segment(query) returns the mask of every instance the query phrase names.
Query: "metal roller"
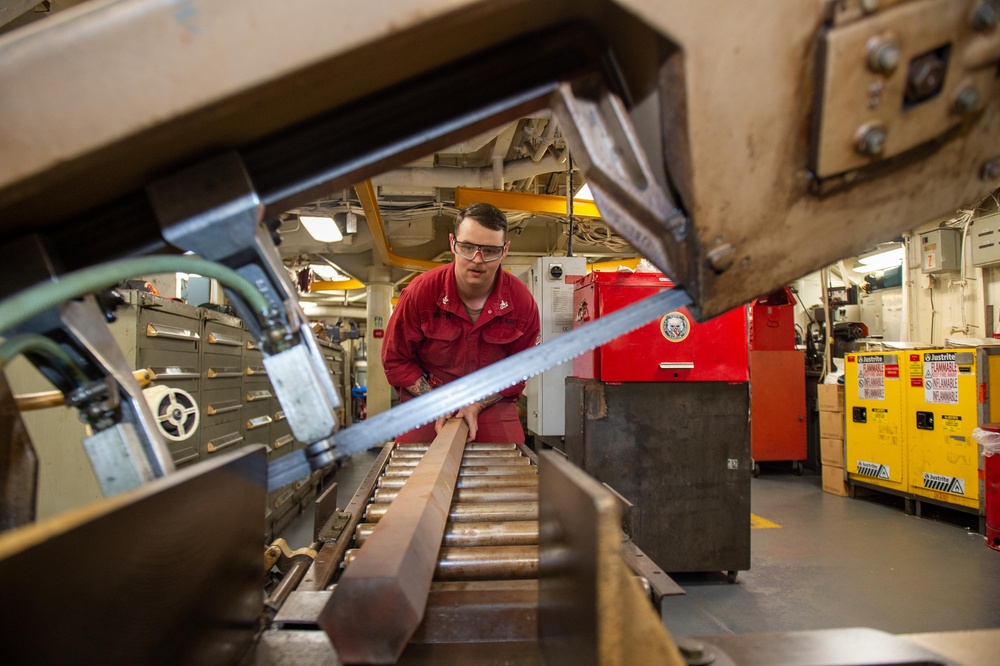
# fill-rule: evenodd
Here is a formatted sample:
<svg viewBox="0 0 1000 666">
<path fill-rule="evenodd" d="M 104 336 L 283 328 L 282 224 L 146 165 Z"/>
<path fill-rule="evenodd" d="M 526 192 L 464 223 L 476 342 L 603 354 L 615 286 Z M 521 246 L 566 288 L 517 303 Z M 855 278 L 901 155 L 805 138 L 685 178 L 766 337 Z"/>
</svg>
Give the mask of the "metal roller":
<svg viewBox="0 0 1000 666">
<path fill-rule="evenodd" d="M 461 461 L 462 466 L 491 465 L 530 465 L 531 460 L 523 456 L 514 457 L 510 456 L 496 457 L 491 456 L 487 457 L 465 458 Z M 398 467 L 414 467 L 420 462 L 421 458 L 405 458 L 401 459 L 393 457 L 389 464 L 389 468 Z"/>
<path fill-rule="evenodd" d="M 435 581 L 476 580 L 528 579 L 538 577 L 538 546 L 486 546 L 481 547 L 443 548 L 439 551 L 439 556 L 435 573 Z M 344 564 L 348 569 L 363 550 L 351 549 L 345 555 Z"/>
<path fill-rule="evenodd" d="M 516 450 L 477 451 L 466 451 L 464 455 L 464 459 L 480 458 L 508 457 L 524 457 L 523 452 Z M 392 458 L 401 460 L 408 459 L 422 459 L 424 451 L 402 450 L 398 449 L 393 451 Z"/>
<path fill-rule="evenodd" d="M 506 521 L 504 522 L 468 522 L 448 523 L 442 545 L 448 547 L 493 546 L 529 546 L 538 544 L 538 521 Z M 355 542 L 361 547 L 375 528 L 375 523 L 363 523 L 358 525 L 355 531 Z"/>
<path fill-rule="evenodd" d="M 460 467 L 459 476 L 489 476 L 512 475 L 537 475 L 537 468 L 533 465 L 468 465 Z M 410 466 L 395 466 L 391 464 L 386 466 L 384 476 L 388 477 L 397 476 L 409 476 L 415 468 Z"/>
<path fill-rule="evenodd" d="M 538 514 L 538 502 L 482 502 L 480 503 L 455 503 L 451 505 L 448 516 L 448 521 L 459 522 L 517 521 L 537 520 Z M 384 516 L 391 504 L 371 504 L 366 508 L 364 516 L 367 522 L 377 522 Z"/>
<path fill-rule="evenodd" d="M 442 548 L 439 553 L 439 559 L 435 574 L 436 580 L 487 580 L 536 578 L 538 574 L 538 546 L 486 546 L 479 547 Z"/>
<path fill-rule="evenodd" d="M 457 489 L 476 488 L 521 487 L 529 487 L 538 488 L 538 476 L 534 470 L 529 471 L 522 468 L 523 473 L 498 476 L 461 476 L 461 470 L 457 485 Z M 396 476 L 380 477 L 377 484 L 379 488 L 392 489 L 402 488 L 408 477 L 404 475 Z"/>
<path fill-rule="evenodd" d="M 538 495 L 537 486 L 517 487 L 495 487 L 460 489 L 456 491 L 453 501 L 461 503 L 472 502 L 506 502 L 537 501 Z M 372 502 L 377 503 L 391 503 L 399 493 L 399 489 L 380 488 L 375 491 Z"/>
<path fill-rule="evenodd" d="M 518 450 L 517 444 L 511 443 L 483 443 L 473 442 L 466 445 L 466 451 L 491 451 Z M 396 450 L 413 451 L 426 451 L 430 445 L 426 444 L 414 444 L 400 443 L 396 445 Z"/>
</svg>

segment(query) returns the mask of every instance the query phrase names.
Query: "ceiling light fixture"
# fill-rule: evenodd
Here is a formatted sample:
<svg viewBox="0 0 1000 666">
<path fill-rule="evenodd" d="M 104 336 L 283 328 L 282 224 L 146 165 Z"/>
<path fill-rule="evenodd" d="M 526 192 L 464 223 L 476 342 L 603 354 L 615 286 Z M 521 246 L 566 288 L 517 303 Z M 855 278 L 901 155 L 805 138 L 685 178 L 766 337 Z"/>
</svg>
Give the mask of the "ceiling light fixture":
<svg viewBox="0 0 1000 666">
<path fill-rule="evenodd" d="M 351 278 L 342 274 L 335 268 L 327 264 L 310 264 L 310 270 L 325 281 L 343 281 L 348 280 Z"/>
<path fill-rule="evenodd" d="M 310 216 L 300 215 L 299 220 L 314 239 L 320 242 L 327 243 L 331 243 L 341 241 L 343 237 L 341 230 L 333 218 L 326 216 Z"/>
<path fill-rule="evenodd" d="M 861 271 L 877 271 L 895 267 L 902 265 L 904 249 L 900 243 L 892 243 L 890 244 L 880 245 L 877 250 L 859 256 L 858 261 L 861 266 Z"/>
</svg>

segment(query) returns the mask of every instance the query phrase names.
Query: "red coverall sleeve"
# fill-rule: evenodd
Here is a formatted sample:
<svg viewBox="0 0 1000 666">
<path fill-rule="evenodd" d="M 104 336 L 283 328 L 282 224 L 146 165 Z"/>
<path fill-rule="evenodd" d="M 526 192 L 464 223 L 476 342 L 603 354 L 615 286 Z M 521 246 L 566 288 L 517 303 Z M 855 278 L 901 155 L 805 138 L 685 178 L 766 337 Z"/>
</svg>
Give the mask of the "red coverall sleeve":
<svg viewBox="0 0 1000 666">
<path fill-rule="evenodd" d="M 509 344 L 508 357 L 536 345 L 540 338 L 540 320 L 538 308 L 532 298 L 530 311 L 525 319 L 525 328 L 523 334 L 517 338 L 510 346 Z M 502 390 L 499 394 L 506 398 L 519 396 L 523 393 L 526 383 L 521 382 Z"/>
<path fill-rule="evenodd" d="M 382 349 L 382 363 L 389 384 L 401 390 L 412 385 L 425 372 L 417 362 L 417 353 L 420 343 L 424 338 L 420 324 L 417 299 L 404 290 L 400 297 L 388 323 Z"/>
</svg>

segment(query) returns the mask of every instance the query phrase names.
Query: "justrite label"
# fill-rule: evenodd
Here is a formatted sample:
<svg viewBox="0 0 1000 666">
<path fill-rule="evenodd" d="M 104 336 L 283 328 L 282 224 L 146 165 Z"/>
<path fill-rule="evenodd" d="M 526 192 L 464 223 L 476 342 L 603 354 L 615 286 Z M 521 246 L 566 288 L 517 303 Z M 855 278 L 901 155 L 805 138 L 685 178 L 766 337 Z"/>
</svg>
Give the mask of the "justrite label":
<svg viewBox="0 0 1000 666">
<path fill-rule="evenodd" d="M 888 466 L 876 463 L 857 460 L 857 473 L 860 475 L 886 480 L 890 480 L 890 470 Z"/>
<path fill-rule="evenodd" d="M 923 477 L 924 483 L 924 487 L 931 490 L 956 494 L 965 495 L 964 479 L 931 473 L 929 472 L 924 472 Z"/>
</svg>

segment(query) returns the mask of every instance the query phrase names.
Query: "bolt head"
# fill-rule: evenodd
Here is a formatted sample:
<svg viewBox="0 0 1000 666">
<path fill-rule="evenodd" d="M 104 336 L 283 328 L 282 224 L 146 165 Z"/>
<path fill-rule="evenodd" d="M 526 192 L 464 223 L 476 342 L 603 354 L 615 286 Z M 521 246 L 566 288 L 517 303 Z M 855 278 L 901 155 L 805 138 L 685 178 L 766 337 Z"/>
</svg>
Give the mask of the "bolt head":
<svg viewBox="0 0 1000 666">
<path fill-rule="evenodd" d="M 859 130 L 856 145 L 856 150 L 863 155 L 874 157 L 880 155 L 884 152 L 887 135 L 885 128 L 881 126 L 864 126 Z"/>
<path fill-rule="evenodd" d="M 860 6 L 863 12 L 867 14 L 873 13 L 878 10 L 880 4 L 880 0 L 860 0 Z"/>
<path fill-rule="evenodd" d="M 964 114 L 968 114 L 973 113 L 979 110 L 981 103 L 981 97 L 977 89 L 971 86 L 965 86 L 957 93 L 955 101 L 955 107 L 958 112 Z"/>
<path fill-rule="evenodd" d="M 718 273 L 724 272 L 734 263 L 736 251 L 734 247 L 729 243 L 722 243 L 709 251 L 706 257 L 710 266 Z"/>
<path fill-rule="evenodd" d="M 890 74 L 896 69 L 900 62 L 901 56 L 901 52 L 899 44 L 895 40 L 889 39 L 876 39 L 869 49 L 868 66 L 873 72 L 883 74 Z"/>
<path fill-rule="evenodd" d="M 998 15 L 997 8 L 991 0 L 984 0 L 977 8 L 972 17 L 971 24 L 974 29 L 980 31 L 985 31 L 993 29 L 998 24 Z"/>
</svg>

